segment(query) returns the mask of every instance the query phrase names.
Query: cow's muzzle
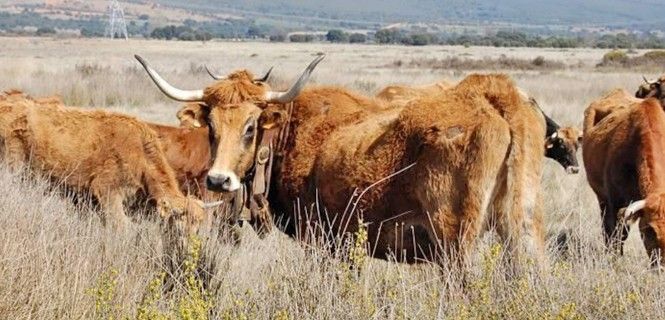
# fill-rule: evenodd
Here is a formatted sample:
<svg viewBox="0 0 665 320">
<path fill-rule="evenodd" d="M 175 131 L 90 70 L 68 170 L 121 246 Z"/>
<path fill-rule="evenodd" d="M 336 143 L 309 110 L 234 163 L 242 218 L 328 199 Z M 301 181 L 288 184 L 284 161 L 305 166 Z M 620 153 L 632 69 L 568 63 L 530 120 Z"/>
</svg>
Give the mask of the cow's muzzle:
<svg viewBox="0 0 665 320">
<path fill-rule="evenodd" d="M 207 177 L 206 182 L 207 189 L 218 192 L 234 192 L 240 188 L 240 182 L 238 178 L 234 173 L 228 172 L 222 172 L 214 173 L 210 172 Z"/>
<path fill-rule="evenodd" d="M 579 166 L 567 166 L 565 170 L 567 174 L 575 174 L 579 173 Z"/>
</svg>

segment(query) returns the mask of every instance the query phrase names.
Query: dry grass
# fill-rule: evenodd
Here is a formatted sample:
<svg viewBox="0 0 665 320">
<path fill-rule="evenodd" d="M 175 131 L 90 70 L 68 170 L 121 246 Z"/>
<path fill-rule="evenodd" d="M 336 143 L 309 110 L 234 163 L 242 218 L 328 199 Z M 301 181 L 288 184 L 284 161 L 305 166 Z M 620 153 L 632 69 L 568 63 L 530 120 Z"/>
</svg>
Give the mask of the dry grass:
<svg viewBox="0 0 665 320">
<path fill-rule="evenodd" d="M 661 274 L 648 270 L 646 256 L 636 233 L 631 233 L 625 257 L 611 257 L 604 252 L 597 204 L 583 174 L 568 177 L 554 161 L 547 160 L 542 186 L 545 193 L 546 221 L 550 246 L 563 230 L 569 234 L 568 253 L 550 250 L 551 271 L 544 274 L 527 273 L 511 279 L 505 276 L 500 247 L 489 233 L 479 243 L 466 290 L 460 290 L 460 273 L 430 265 L 407 265 L 362 258 L 355 244 L 332 253 L 303 246 L 275 231 L 262 241 L 249 235 L 238 247 L 218 238 L 217 232 L 204 231 L 199 235 L 203 242 L 200 262 L 191 257 L 182 277 L 165 274 L 158 223 L 151 218 L 140 218 L 132 229 L 120 234 L 103 229 L 95 212 L 87 207 L 77 207 L 47 187 L 43 181 L 28 180 L 0 169 L 0 284 L 0 319 L 100 318 L 171 318 L 194 319 L 203 312 L 222 319 L 300 319 L 511 318 L 564 319 L 665 318 L 665 280 Z M 545 111 L 564 124 L 580 124 L 584 107 L 605 91 L 620 86 L 632 90 L 640 83 L 641 74 L 628 71 L 596 73 L 593 67 L 606 52 L 590 50 L 555 51 L 551 50 L 429 47 L 425 48 L 353 46 L 226 43 L 200 44 L 150 41 L 110 42 L 97 40 L 55 41 L 40 39 L 1 39 L 3 50 L 0 54 L 0 88 L 20 88 L 36 96 L 58 93 L 69 103 L 110 108 L 148 120 L 174 124 L 178 104 L 165 99 L 131 59 L 134 53 L 144 54 L 171 82 L 186 88 L 198 88 L 211 80 L 198 68 L 205 62 L 221 72 L 247 67 L 259 74 L 275 63 L 275 83 L 282 86 L 300 72 L 315 53 L 323 50 L 328 56 L 315 73 L 315 82 L 348 86 L 369 93 L 391 83 L 424 84 L 443 79 L 459 80 L 465 72 L 442 69 L 417 69 L 384 67 L 397 59 L 440 59 L 465 53 L 478 58 L 503 54 L 511 58 L 532 59 L 538 56 L 568 64 L 582 61 L 588 68 L 547 71 L 508 71 L 526 90 L 538 98 Z M 159 284 L 164 276 L 175 288 L 164 292 Z M 203 272 L 204 291 L 193 272 Z"/>
<path fill-rule="evenodd" d="M 547 60 L 541 56 L 536 57 L 533 59 L 509 58 L 504 54 L 497 58 L 491 58 L 487 57 L 480 60 L 456 57 L 450 57 L 442 59 L 413 59 L 408 62 L 397 60 L 388 66 L 426 69 L 469 70 L 518 70 L 522 71 L 527 70 L 533 70 L 548 71 L 565 69 L 567 67 L 564 62 Z"/>
</svg>

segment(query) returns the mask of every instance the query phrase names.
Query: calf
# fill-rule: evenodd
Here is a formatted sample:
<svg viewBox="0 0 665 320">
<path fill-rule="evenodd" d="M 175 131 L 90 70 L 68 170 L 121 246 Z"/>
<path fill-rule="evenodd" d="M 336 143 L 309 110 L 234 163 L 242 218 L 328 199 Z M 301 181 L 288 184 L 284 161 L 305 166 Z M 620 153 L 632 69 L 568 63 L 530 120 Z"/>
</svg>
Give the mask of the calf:
<svg viewBox="0 0 665 320">
<path fill-rule="evenodd" d="M 55 103 L 43 104 L 23 96 L 12 95 L 0 100 L 0 140 L 5 160 L 11 168 L 17 168 L 24 165 L 55 180 L 77 191 L 89 192 L 99 203 L 105 215 L 105 221 L 109 221 L 118 229 L 126 224 L 124 205 L 126 200 L 140 192 L 144 192 L 155 202 L 160 216 L 171 225 L 175 223 L 178 229 L 188 233 L 195 232 L 204 217 L 204 205 L 201 201 L 184 196 L 180 190 L 173 171 L 166 160 L 162 146 L 156 133 L 147 125 L 131 117 L 103 111 L 91 111 L 68 107 Z"/>
</svg>

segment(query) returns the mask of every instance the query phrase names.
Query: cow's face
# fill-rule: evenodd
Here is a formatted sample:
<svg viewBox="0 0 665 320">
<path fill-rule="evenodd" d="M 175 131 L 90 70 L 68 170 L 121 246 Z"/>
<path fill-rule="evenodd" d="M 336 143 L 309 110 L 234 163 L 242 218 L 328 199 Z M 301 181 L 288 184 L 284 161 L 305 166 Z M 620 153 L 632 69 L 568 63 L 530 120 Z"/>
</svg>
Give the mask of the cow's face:
<svg viewBox="0 0 665 320">
<path fill-rule="evenodd" d="M 661 77 L 660 79 L 656 80 L 650 81 L 645 78 L 645 82 L 639 87 L 635 94 L 635 97 L 643 99 L 650 98 L 656 98 L 662 101 L 665 100 L 665 94 L 663 94 L 663 89 L 662 87 L 665 82 L 665 77 Z"/>
<path fill-rule="evenodd" d="M 309 65 L 294 84 L 287 91 L 274 91 L 265 83 L 265 79 L 256 79 L 247 70 L 237 71 L 225 77 L 215 77 L 219 80 L 204 89 L 192 90 L 182 90 L 171 85 L 162 77 L 140 56 L 135 56 L 153 81 L 163 93 L 175 100 L 185 102 L 197 102 L 204 109 L 209 109 L 206 121 L 209 128 L 212 158 L 212 166 L 208 173 L 207 184 L 209 189 L 215 191 L 234 191 L 240 188 L 241 182 L 247 172 L 252 168 L 258 133 L 261 130 L 275 126 L 283 117 L 276 111 L 263 110 L 258 104 L 264 106 L 270 103 L 281 105 L 292 102 L 304 88 L 316 66 L 322 61 L 325 55 L 319 55 Z M 183 115 L 187 119 L 197 119 L 196 115 L 185 110 Z"/>
<path fill-rule="evenodd" d="M 660 260 L 661 265 L 665 264 L 665 221 L 662 219 L 652 221 L 640 221 L 640 228 L 644 245 L 647 252 L 653 262 Z"/>
<path fill-rule="evenodd" d="M 638 89 L 635 94 L 635 97 L 644 99 L 645 98 L 650 95 L 651 91 L 657 90 L 657 85 L 655 82 L 654 84 L 650 83 L 645 83 L 641 85 L 640 85 Z"/>
<path fill-rule="evenodd" d="M 207 122 L 209 126 L 212 158 L 212 164 L 207 177 L 206 183 L 209 190 L 220 192 L 232 192 L 239 189 L 248 172 L 253 168 L 258 141 L 264 130 L 272 129 L 281 125 L 285 117 L 277 107 L 261 108 L 252 103 L 243 103 L 210 109 Z"/>
<path fill-rule="evenodd" d="M 642 212 L 638 212 L 636 217 L 641 217 L 639 224 L 645 248 L 653 262 L 660 260 L 661 265 L 665 264 L 665 194 L 657 193 L 649 196 L 646 200 L 646 205 Z"/>
<path fill-rule="evenodd" d="M 546 148 L 545 153 L 546 157 L 550 158 L 556 161 L 570 174 L 575 174 L 579 172 L 579 165 L 577 159 L 577 151 L 581 143 L 582 135 L 578 129 L 571 127 L 562 127 L 553 134 L 546 138 L 545 147 Z"/>
</svg>

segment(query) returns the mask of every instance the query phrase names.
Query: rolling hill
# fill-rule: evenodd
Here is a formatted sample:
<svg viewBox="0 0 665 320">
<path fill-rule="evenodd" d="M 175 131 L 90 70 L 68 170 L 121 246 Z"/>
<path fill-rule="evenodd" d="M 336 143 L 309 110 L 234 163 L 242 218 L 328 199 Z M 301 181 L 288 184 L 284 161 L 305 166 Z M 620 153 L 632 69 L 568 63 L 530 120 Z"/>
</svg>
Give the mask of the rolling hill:
<svg viewBox="0 0 665 320">
<path fill-rule="evenodd" d="M 367 0 L 363 1 L 347 0 L 246 0 L 242 1 L 228 0 L 155 0 L 160 3 L 196 10 L 235 10 L 251 14 L 282 15 L 340 20 L 361 21 L 372 23 L 387 23 L 399 21 L 475 23 L 476 22 L 506 22 L 520 24 L 543 25 L 589 25 L 621 27 L 657 27 L 665 23 L 665 0 L 559 0 L 555 1 L 543 0 L 500 0 L 490 1 L 468 0 Z"/>
</svg>

